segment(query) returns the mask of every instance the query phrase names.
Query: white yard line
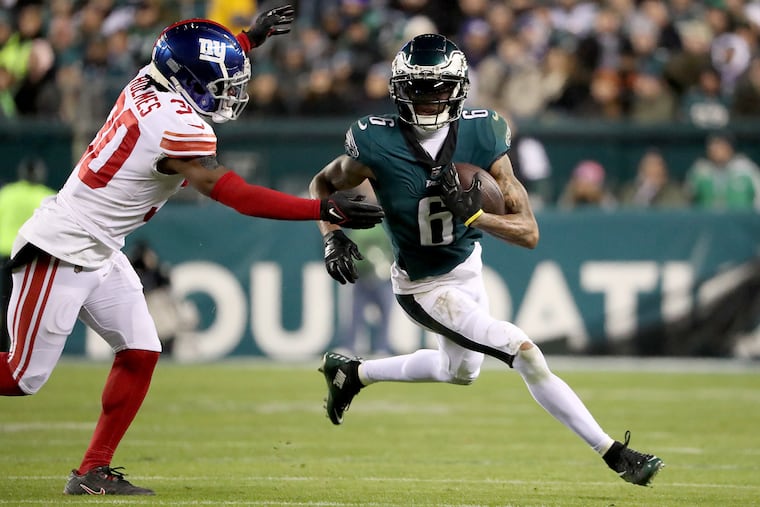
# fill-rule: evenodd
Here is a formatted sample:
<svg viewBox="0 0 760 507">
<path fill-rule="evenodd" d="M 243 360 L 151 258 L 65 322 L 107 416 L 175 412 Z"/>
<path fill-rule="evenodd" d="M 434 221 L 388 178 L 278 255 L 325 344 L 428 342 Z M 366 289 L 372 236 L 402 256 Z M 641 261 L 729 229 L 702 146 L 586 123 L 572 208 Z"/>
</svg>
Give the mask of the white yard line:
<svg viewBox="0 0 760 507">
<path fill-rule="evenodd" d="M 431 479 L 408 477 L 339 477 L 331 476 L 330 481 L 352 481 L 402 483 L 426 483 L 492 485 L 534 485 L 537 481 L 513 479 L 474 479 L 440 478 Z M 714 489 L 718 488 L 745 491 L 760 491 L 760 484 L 696 483 L 675 483 L 659 481 L 670 487 Z M 280 481 L 287 482 L 324 482 L 326 477 L 288 476 L 246 476 L 236 479 L 240 482 L 248 482 L 252 483 Z M 141 481 L 149 480 L 155 482 L 184 482 L 213 481 L 218 477 L 212 476 L 146 476 L 130 474 L 130 479 Z M 541 480 L 540 483 L 545 486 L 564 486 L 571 484 L 593 487 L 618 487 L 619 483 L 615 481 L 553 481 Z M 64 480 L 66 476 L 60 475 L 49 476 L 17 475 L 4 477 L 5 480 L 14 481 Z M 0 505 L 4 501 L 0 499 Z"/>
</svg>

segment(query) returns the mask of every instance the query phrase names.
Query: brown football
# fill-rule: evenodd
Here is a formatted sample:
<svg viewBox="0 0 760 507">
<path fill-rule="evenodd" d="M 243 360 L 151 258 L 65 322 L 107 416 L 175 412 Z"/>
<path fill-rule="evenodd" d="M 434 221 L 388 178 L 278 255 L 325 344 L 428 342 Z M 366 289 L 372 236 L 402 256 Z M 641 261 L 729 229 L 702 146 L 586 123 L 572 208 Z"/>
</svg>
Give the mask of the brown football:
<svg viewBox="0 0 760 507">
<path fill-rule="evenodd" d="M 479 167 L 469 163 L 461 162 L 455 162 L 454 165 L 458 174 L 462 188 L 466 191 L 471 185 L 473 176 L 477 174 L 481 184 L 482 207 L 485 212 L 496 214 L 505 214 L 505 204 L 503 195 L 496 181 L 491 174 Z"/>
</svg>

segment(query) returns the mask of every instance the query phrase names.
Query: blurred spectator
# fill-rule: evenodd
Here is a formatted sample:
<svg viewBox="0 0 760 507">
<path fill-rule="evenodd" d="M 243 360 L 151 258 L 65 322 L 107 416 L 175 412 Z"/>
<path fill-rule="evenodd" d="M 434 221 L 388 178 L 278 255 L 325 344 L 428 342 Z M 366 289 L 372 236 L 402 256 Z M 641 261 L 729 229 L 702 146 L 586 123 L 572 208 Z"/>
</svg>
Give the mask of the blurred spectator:
<svg viewBox="0 0 760 507">
<path fill-rule="evenodd" d="M 306 56 L 306 52 L 303 43 L 293 37 L 277 48 L 280 51 L 272 56 L 276 66 L 280 95 L 285 98 L 289 114 L 295 114 L 299 112 L 301 103 L 307 91 L 310 71 L 310 66 Z"/>
<path fill-rule="evenodd" d="M 42 7 L 35 5 L 31 5 L 18 8 L 15 23 L 10 11 L 0 11 L 0 109 L 3 117 L 12 118 L 17 115 L 16 93 L 28 73 L 30 56 L 33 40 L 39 35 L 40 21 L 35 26 L 35 15 Z"/>
<path fill-rule="evenodd" d="M 752 60 L 745 74 L 738 80 L 731 108 L 731 115 L 737 119 L 760 118 L 760 56 L 756 56 Z"/>
<path fill-rule="evenodd" d="M 578 57 L 561 47 L 550 49 L 550 54 L 556 54 L 556 59 L 551 63 L 556 87 L 553 93 L 547 97 L 548 101 L 546 113 L 550 116 L 558 114 L 572 116 L 586 114 L 584 110 L 593 101 L 589 96 L 591 89 L 591 76 L 586 73 L 578 63 Z M 547 66 L 550 60 L 547 56 Z M 593 116 L 593 112 L 587 113 Z"/>
<path fill-rule="evenodd" d="M 515 174 L 525 187 L 529 195 L 533 209 L 537 210 L 554 202 L 554 190 L 552 175 L 552 166 L 543 144 L 537 139 L 533 137 L 520 135 L 515 125 L 512 130 L 512 140 L 510 152 L 510 158 Z"/>
<path fill-rule="evenodd" d="M 648 149 L 639 161 L 635 180 L 625 183 L 621 191 L 620 201 L 623 206 L 639 208 L 680 208 L 688 205 L 681 183 L 671 179 L 666 162 L 659 150 L 655 149 Z"/>
<path fill-rule="evenodd" d="M 7 69 L 0 67 L 0 119 L 8 119 L 16 117 L 16 110 L 12 87 L 13 83 L 13 77 Z"/>
<path fill-rule="evenodd" d="M 722 91 L 725 95 L 733 93 L 737 80 L 745 71 L 748 67 L 752 54 L 752 52 L 746 39 L 736 33 L 725 33 L 715 38 L 712 43 L 711 48 L 711 56 L 713 64 L 720 74 Z"/>
<path fill-rule="evenodd" d="M 20 8 L 18 14 L 18 30 L 23 41 L 29 41 L 28 46 L 27 63 L 25 75 L 18 83 L 15 97 L 17 109 L 20 115 L 47 117 L 57 117 L 60 102 L 59 93 L 55 81 L 55 74 L 54 70 L 55 56 L 52 45 L 43 32 L 44 22 L 44 12 L 42 4 L 29 3 Z"/>
<path fill-rule="evenodd" d="M 555 30 L 569 34 L 575 37 L 581 37 L 589 33 L 593 25 L 597 10 L 597 3 L 583 0 L 557 0 L 551 3 L 550 18 Z"/>
<path fill-rule="evenodd" d="M 550 14 L 549 10 L 543 7 L 536 6 L 530 10 L 530 13 L 524 12 L 520 15 L 515 25 L 515 35 L 520 39 L 524 46 L 528 58 L 535 61 L 540 61 L 552 45 L 563 45 L 553 38 L 552 28 Z M 569 47 L 563 46 L 564 48 L 569 50 Z"/>
<path fill-rule="evenodd" d="M 24 78 L 19 84 L 15 97 L 16 107 L 18 114 L 23 116 L 45 118 L 58 118 L 61 100 L 61 94 L 55 79 L 54 61 L 55 57 L 52 47 L 49 42 L 43 39 L 35 39 L 32 43 L 28 63 L 27 72 Z"/>
<path fill-rule="evenodd" d="M 459 0 L 389 0 L 388 5 L 392 10 L 402 14 L 406 21 L 427 19 L 426 23 L 430 23 L 438 28 L 431 31 L 427 30 L 422 33 L 440 33 L 451 37 L 456 33 L 463 18 Z M 393 55 L 405 41 L 414 36 L 407 33 L 399 34 L 398 43 L 395 48 Z"/>
<path fill-rule="evenodd" d="M 370 229 L 350 231 L 350 237 L 357 245 L 364 258 L 355 264 L 359 277 L 354 284 L 347 288 L 351 295 L 351 311 L 347 322 L 341 324 L 336 345 L 340 349 L 347 351 L 352 355 L 366 352 L 358 349 L 361 345 L 357 341 L 364 333 L 368 338 L 368 346 L 365 351 L 373 355 L 386 355 L 390 352 L 389 339 L 390 316 L 395 303 L 395 299 L 390 279 L 390 272 L 393 256 L 390 241 L 382 226 L 378 225 Z"/>
<path fill-rule="evenodd" d="M 134 10 L 133 21 L 127 28 L 128 42 L 128 48 L 134 64 L 138 68 L 150 62 L 152 50 L 154 42 L 164 27 L 179 19 L 179 15 L 159 0 L 139 0 Z M 244 22 L 245 26 L 249 26 L 251 17 L 248 21 Z"/>
<path fill-rule="evenodd" d="M 327 62 L 323 62 L 322 64 L 314 67 L 309 74 L 305 92 L 298 109 L 299 114 L 306 116 L 323 116 L 347 114 L 349 111 L 345 96 L 335 92 L 334 85 L 333 72 L 330 66 Z"/>
<path fill-rule="evenodd" d="M 9 339 L 6 316 L 12 287 L 11 271 L 5 267 L 10 257 L 13 244 L 19 229 L 32 214 L 44 198 L 56 192 L 45 185 L 47 174 L 47 167 L 42 159 L 31 157 L 22 160 L 17 169 L 17 181 L 0 186 L 0 269 L 2 273 L 0 280 L 0 352 L 8 352 Z"/>
<path fill-rule="evenodd" d="M 139 241 L 130 252 L 129 259 L 140 279 L 149 311 L 155 323 L 158 335 L 162 343 L 162 353 L 171 355 L 174 347 L 178 332 L 194 328 L 197 322 L 187 311 L 173 293 L 171 288 L 170 267 L 161 261 L 154 249 L 146 241 Z"/>
<path fill-rule="evenodd" d="M 728 101 L 724 96 L 721 90 L 721 79 L 717 71 L 710 66 L 701 71 L 698 83 L 690 88 L 682 99 L 680 107 L 680 118 L 699 127 L 713 129 L 725 127 L 729 120 L 730 114 Z"/>
<path fill-rule="evenodd" d="M 341 29 L 335 40 L 334 54 L 342 54 L 342 60 L 350 62 L 348 77 L 355 88 L 359 90 L 369 68 L 376 62 L 383 58 L 379 45 L 379 35 L 382 25 L 385 21 L 384 9 L 372 9 L 370 0 L 339 0 L 339 16 Z"/>
<path fill-rule="evenodd" d="M 624 118 L 626 110 L 623 94 L 624 88 L 622 80 L 617 71 L 609 69 L 601 69 L 594 73 L 590 85 L 590 91 L 587 97 L 576 107 L 576 112 L 583 116 L 593 117 L 608 120 L 618 120 Z"/>
<path fill-rule="evenodd" d="M 688 171 L 685 184 L 691 202 L 695 207 L 719 210 L 747 210 L 760 208 L 760 168 L 743 154 L 736 152 L 733 137 L 727 133 L 715 133 L 706 139 L 706 156 L 695 161 Z"/>
<path fill-rule="evenodd" d="M 704 19 L 705 13 L 705 2 L 698 0 L 669 0 L 669 12 L 673 22 L 677 26 L 679 26 L 686 22 L 691 22 L 695 20 L 699 20 Z"/>
<path fill-rule="evenodd" d="M 260 68 L 254 73 L 249 85 L 248 90 L 250 97 L 249 103 L 243 113 L 243 117 L 257 118 L 260 117 L 274 117 L 281 116 L 287 113 L 287 106 L 284 99 L 280 93 L 279 81 L 277 75 L 273 69 L 269 68 Z"/>
<path fill-rule="evenodd" d="M 388 4 L 384 22 L 378 33 L 378 38 L 383 58 L 390 61 L 405 42 L 417 35 L 425 33 L 443 33 L 451 35 L 457 32 L 461 17 L 459 13 L 457 0 L 439 0 L 434 3 L 430 0 L 391 0 Z"/>
<path fill-rule="evenodd" d="M 493 50 L 493 40 L 490 26 L 484 19 L 474 18 L 465 22 L 456 40 L 459 41 L 459 47 L 465 55 L 471 69 L 476 69 L 483 60 Z"/>
<path fill-rule="evenodd" d="M 395 303 L 395 298 L 390 278 L 392 265 L 394 258 L 390 239 L 382 226 L 378 225 L 370 229 L 354 230 L 350 231 L 350 237 L 365 258 L 355 263 L 358 277 L 355 283 L 345 287 L 344 293 L 350 293 L 351 307 L 350 312 L 340 312 L 338 337 L 336 346 L 351 355 L 366 352 L 358 349 L 362 345 L 357 341 L 364 333 L 368 339 L 366 351 L 373 355 L 386 355 L 390 353 L 389 334 L 390 316 Z M 377 199 L 368 179 L 355 189 L 370 202 L 376 203 Z"/>
<path fill-rule="evenodd" d="M 698 83 L 701 72 L 711 65 L 710 51 L 711 35 L 710 29 L 704 21 L 700 20 L 682 22 L 679 29 L 684 50 L 672 54 L 666 63 L 663 70 L 665 78 L 670 84 L 678 96 L 685 93 Z"/>
<path fill-rule="evenodd" d="M 365 95 L 372 67 L 392 59 L 402 43 L 421 33 L 441 33 L 455 39 L 469 58 L 472 87 L 468 107 L 491 107 L 519 119 L 547 119 L 556 115 L 651 122 L 674 118 L 708 128 L 725 125 L 727 107 L 739 118 L 757 118 L 750 67 L 753 55 L 760 55 L 760 0 L 700 0 L 568 0 L 499 2 L 488 0 L 316 0 L 309 2 L 295 2 L 298 19 L 290 35 L 254 53 L 254 77 L 259 65 L 268 75 L 261 80 L 261 93 L 272 98 L 271 87 L 276 81 L 279 114 L 298 116 L 304 110 L 315 116 L 342 114 L 342 109 L 318 108 L 312 102 L 325 92 L 314 91 L 324 84 L 324 67 L 330 66 L 332 92 L 353 105 Z M 90 139 L 90 123 L 100 123 L 125 77 L 148 61 L 153 43 L 163 26 L 179 19 L 207 15 L 233 27 L 277 3 L 273 1 L 100 0 L 6 2 L 8 8 L 0 12 L 0 118 L 12 118 L 20 114 L 59 118 L 74 125 L 77 138 Z M 703 71 L 710 66 L 718 73 L 705 85 Z"/>
<path fill-rule="evenodd" d="M 62 121 L 73 123 L 78 114 L 79 93 L 81 88 L 81 74 L 79 66 L 81 61 L 81 49 L 79 45 L 79 34 L 77 30 L 71 9 L 60 8 L 57 10 L 53 8 L 53 15 L 48 26 L 48 39 L 50 40 L 54 55 L 54 64 L 53 71 L 55 83 L 58 93 L 59 107 L 57 115 Z M 53 6 L 59 5 L 65 2 L 55 2 Z"/>
<path fill-rule="evenodd" d="M 583 160 L 577 164 L 560 196 L 557 204 L 562 209 L 569 210 L 590 207 L 609 209 L 614 208 L 617 204 L 615 197 L 607 187 L 605 170 L 603 166 L 594 160 Z"/>
<path fill-rule="evenodd" d="M 656 44 L 658 49 L 669 54 L 675 51 L 680 51 L 682 47 L 681 36 L 673 20 L 669 11 L 669 5 L 663 0 L 642 0 L 638 7 L 638 16 L 646 20 L 652 24 L 658 36 Z"/>
<path fill-rule="evenodd" d="M 356 102 L 363 94 L 363 88 L 369 68 L 362 74 L 356 72 L 353 60 L 353 52 L 346 50 L 342 50 L 335 54 L 328 60 L 323 65 L 329 69 L 331 81 L 331 89 L 333 94 L 338 96 L 340 101 L 340 107 L 335 115 L 347 113 L 349 105 Z M 319 65 L 312 64 L 312 71 L 316 69 Z"/>
<path fill-rule="evenodd" d="M 477 71 L 478 79 L 471 85 L 475 92 L 470 94 L 469 103 L 482 107 L 491 108 L 511 117 L 522 118 L 538 115 L 545 107 L 548 93 L 544 89 L 543 71 L 529 55 L 522 40 L 516 37 L 509 37 L 500 42 L 496 53 L 482 61 Z"/>
<path fill-rule="evenodd" d="M 627 51 L 634 62 L 630 70 L 637 73 L 658 74 L 662 73 L 670 55 L 670 52 L 658 45 L 661 37 L 660 27 L 650 18 L 642 15 L 634 17 L 629 24 L 629 35 L 630 47 Z"/>
<path fill-rule="evenodd" d="M 382 62 L 374 65 L 369 69 L 364 82 L 363 92 L 359 99 L 354 102 L 351 107 L 351 111 L 358 116 L 373 114 L 395 113 L 397 110 L 389 95 L 389 91 L 388 87 L 391 76 L 391 67 L 389 62 Z"/>
<path fill-rule="evenodd" d="M 603 69 L 614 70 L 619 69 L 621 54 L 628 45 L 628 41 L 623 35 L 621 27 L 622 23 L 620 13 L 611 7 L 602 7 L 596 15 L 592 31 L 586 36 L 579 38 L 576 53 L 580 64 L 590 76 L 596 69 Z"/>
<path fill-rule="evenodd" d="M 659 72 L 640 72 L 633 77 L 632 94 L 630 100 L 629 118 L 634 121 L 641 123 L 671 122 L 674 118 L 676 107 L 676 98 Z"/>
<path fill-rule="evenodd" d="M 486 20 L 489 24 L 495 40 L 499 40 L 508 37 L 515 28 L 516 18 L 515 11 L 509 2 L 495 2 L 490 5 L 486 16 Z"/>
</svg>

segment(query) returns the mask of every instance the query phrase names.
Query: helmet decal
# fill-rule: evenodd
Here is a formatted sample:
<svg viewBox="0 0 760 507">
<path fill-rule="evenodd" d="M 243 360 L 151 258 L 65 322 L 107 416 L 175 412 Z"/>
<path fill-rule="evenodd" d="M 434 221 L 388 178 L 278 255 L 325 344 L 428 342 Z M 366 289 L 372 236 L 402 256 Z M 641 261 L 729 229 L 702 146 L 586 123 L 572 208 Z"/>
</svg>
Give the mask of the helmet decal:
<svg viewBox="0 0 760 507">
<path fill-rule="evenodd" d="M 165 29 L 154 44 L 150 70 L 151 76 L 164 86 L 182 95 L 199 114 L 217 123 L 235 119 L 239 116 L 248 101 L 247 86 L 251 75 L 250 62 L 236 38 L 220 24 L 204 19 L 192 19 L 176 23 Z"/>
<path fill-rule="evenodd" d="M 413 38 L 398 52 L 392 63 L 392 75 L 389 85 L 390 94 L 398 109 L 400 118 L 406 122 L 427 130 L 436 130 L 460 117 L 469 89 L 468 65 L 464 54 L 456 45 L 444 36 L 436 34 L 425 34 Z"/>
<path fill-rule="evenodd" d="M 218 40 L 215 40 L 203 38 L 199 38 L 199 42 L 200 50 L 199 59 L 202 60 L 213 62 L 223 65 L 225 59 L 227 44 Z"/>
</svg>

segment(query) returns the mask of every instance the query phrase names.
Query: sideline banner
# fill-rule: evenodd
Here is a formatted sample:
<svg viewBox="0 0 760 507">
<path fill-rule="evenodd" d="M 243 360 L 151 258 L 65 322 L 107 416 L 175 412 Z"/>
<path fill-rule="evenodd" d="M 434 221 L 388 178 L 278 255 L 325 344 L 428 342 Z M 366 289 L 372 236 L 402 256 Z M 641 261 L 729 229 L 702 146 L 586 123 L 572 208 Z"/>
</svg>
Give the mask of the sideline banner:
<svg viewBox="0 0 760 507">
<path fill-rule="evenodd" d="M 760 315 L 760 270 L 758 252 L 760 244 L 760 216 L 753 213 L 714 213 L 689 210 L 668 212 L 636 211 L 606 212 L 593 210 L 570 212 L 543 211 L 537 215 L 542 236 L 535 251 L 512 246 L 486 235 L 483 241 L 485 272 L 493 316 L 515 322 L 549 353 L 602 353 L 724 356 L 729 353 L 737 335 L 757 326 Z M 213 202 L 197 205 L 169 204 L 130 239 L 125 251 L 138 239 L 149 241 L 164 262 L 171 264 L 174 291 L 198 310 L 198 326 L 192 331 L 183 332 L 173 350 L 177 360 L 206 361 L 232 356 L 252 355 L 291 360 L 313 359 L 333 344 L 339 315 L 346 309 L 348 292 L 329 277 L 323 267 L 321 238 L 314 223 L 273 221 L 242 216 Z M 397 353 L 413 351 L 433 338 L 415 327 L 397 306 L 391 318 L 391 345 Z M 80 325 L 67 343 L 66 353 L 106 357 L 108 353 L 97 337 Z"/>
</svg>

